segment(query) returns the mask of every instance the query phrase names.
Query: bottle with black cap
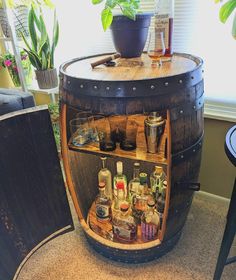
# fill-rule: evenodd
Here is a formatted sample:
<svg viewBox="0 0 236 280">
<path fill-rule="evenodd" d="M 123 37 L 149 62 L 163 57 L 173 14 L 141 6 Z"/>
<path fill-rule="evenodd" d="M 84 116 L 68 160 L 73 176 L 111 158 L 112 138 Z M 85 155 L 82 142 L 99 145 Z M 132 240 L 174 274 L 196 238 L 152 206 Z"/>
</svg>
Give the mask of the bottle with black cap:
<svg viewBox="0 0 236 280">
<path fill-rule="evenodd" d="M 167 181 L 164 181 L 163 184 L 162 192 L 160 196 L 158 197 L 157 202 L 157 210 L 159 214 L 160 220 L 160 229 L 162 226 L 163 220 L 163 216 L 165 208 L 166 198 L 167 185 Z"/>
</svg>

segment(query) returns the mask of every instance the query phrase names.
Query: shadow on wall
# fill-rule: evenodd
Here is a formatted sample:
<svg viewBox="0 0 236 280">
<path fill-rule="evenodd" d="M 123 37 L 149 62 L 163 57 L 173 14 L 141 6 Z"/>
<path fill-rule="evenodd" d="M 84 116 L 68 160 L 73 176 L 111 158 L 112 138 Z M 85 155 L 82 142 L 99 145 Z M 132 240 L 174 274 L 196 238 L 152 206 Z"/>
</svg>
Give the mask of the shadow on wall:
<svg viewBox="0 0 236 280">
<path fill-rule="evenodd" d="M 205 132 L 203 149 L 202 154 L 202 160 L 200 173 L 199 180 L 201 183 L 201 190 L 210 193 L 228 198 L 230 198 L 236 173 L 235 172 L 235 168 L 228 159 L 225 153 L 224 148 L 225 137 L 228 130 L 235 124 L 231 122 L 209 119 L 205 118 Z"/>
</svg>

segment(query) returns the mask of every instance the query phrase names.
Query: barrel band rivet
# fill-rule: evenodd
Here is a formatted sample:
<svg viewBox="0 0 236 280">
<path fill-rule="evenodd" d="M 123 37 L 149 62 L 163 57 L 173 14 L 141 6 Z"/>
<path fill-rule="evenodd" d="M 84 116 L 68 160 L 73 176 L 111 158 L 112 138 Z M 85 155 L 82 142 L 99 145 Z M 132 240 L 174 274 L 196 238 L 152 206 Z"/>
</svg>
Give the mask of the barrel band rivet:
<svg viewBox="0 0 236 280">
<path fill-rule="evenodd" d="M 69 79 L 67 82 L 69 85 L 71 83 Z"/>
<path fill-rule="evenodd" d="M 111 87 L 106 87 L 106 91 L 107 89 L 109 92 L 110 88 Z"/>
<path fill-rule="evenodd" d="M 85 86 L 82 84 L 81 83 L 80 88 L 83 88 Z"/>
<path fill-rule="evenodd" d="M 133 91 L 136 91 L 136 87 L 133 87 Z"/>
<path fill-rule="evenodd" d="M 153 85 L 151 85 L 151 89 L 155 89 L 155 86 Z"/>
<path fill-rule="evenodd" d="M 168 86 L 170 84 L 167 82 L 165 82 L 165 86 Z"/>
<path fill-rule="evenodd" d="M 94 88 L 95 89 L 99 88 L 95 85 Z"/>
<path fill-rule="evenodd" d="M 180 110 L 180 114 L 183 114 L 185 112 L 182 110 Z"/>
<path fill-rule="evenodd" d="M 179 83 L 182 84 L 184 82 L 181 80 L 179 80 Z"/>
</svg>

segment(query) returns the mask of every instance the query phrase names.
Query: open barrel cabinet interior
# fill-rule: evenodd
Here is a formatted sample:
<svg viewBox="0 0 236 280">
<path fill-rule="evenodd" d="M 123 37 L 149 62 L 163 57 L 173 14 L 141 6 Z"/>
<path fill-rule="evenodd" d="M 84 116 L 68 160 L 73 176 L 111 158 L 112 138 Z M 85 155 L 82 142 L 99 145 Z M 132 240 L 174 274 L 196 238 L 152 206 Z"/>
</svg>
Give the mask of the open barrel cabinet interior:
<svg viewBox="0 0 236 280">
<path fill-rule="evenodd" d="M 180 236 L 190 208 L 194 191 L 199 190 L 198 176 L 201 158 L 201 150 L 203 135 L 203 94 L 202 59 L 186 54 L 175 54 L 171 61 L 163 63 L 162 67 L 156 68 L 151 67 L 151 61 L 145 53 L 140 58 L 130 59 L 118 59 L 115 67 L 108 67 L 101 65 L 92 70 L 90 63 L 104 57 L 103 55 L 71 60 L 60 67 L 61 128 L 62 136 L 62 153 L 68 186 L 80 221 L 88 241 L 96 251 L 109 258 L 124 262 L 145 262 L 157 258 L 171 250 L 177 242 Z M 111 223 L 105 224 L 97 221 L 94 210 L 94 201 L 98 191 L 98 172 L 101 167 L 100 156 L 107 156 L 107 166 L 112 175 L 116 174 L 115 166 L 117 161 L 123 161 L 123 169 L 129 181 L 132 177 L 133 166 L 134 162 L 139 162 L 141 171 L 150 174 L 156 165 L 162 166 L 167 176 L 167 189 L 163 219 L 163 224 L 155 240 L 144 242 L 140 237 L 140 229 L 138 229 L 137 240 L 131 243 L 122 243 L 114 239 L 111 233 Z M 69 123 L 76 115 L 80 111 L 90 110 L 93 114 L 114 115 L 126 115 L 130 118 L 134 118 L 138 124 L 137 147 L 135 151 L 123 151 L 117 146 L 114 151 L 100 151 L 98 144 L 90 143 L 80 147 L 72 145 Z M 154 111 L 161 112 L 166 121 L 165 130 L 158 153 L 154 154 L 147 153 L 144 131 L 144 119 L 148 113 Z"/>
</svg>

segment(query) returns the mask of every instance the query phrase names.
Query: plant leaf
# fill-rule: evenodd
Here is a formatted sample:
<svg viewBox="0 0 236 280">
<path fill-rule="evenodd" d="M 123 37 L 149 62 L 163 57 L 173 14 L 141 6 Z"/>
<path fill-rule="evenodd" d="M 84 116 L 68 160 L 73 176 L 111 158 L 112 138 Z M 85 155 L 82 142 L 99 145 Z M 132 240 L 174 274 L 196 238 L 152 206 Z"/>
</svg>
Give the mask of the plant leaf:
<svg viewBox="0 0 236 280">
<path fill-rule="evenodd" d="M 234 16 L 232 28 L 232 35 L 234 38 L 235 40 L 236 38 L 236 13 Z"/>
<path fill-rule="evenodd" d="M 113 20 L 113 15 L 111 10 L 108 6 L 107 8 L 103 9 L 101 16 L 102 23 L 104 31 L 108 30 L 107 29 L 111 24 Z"/>
<path fill-rule="evenodd" d="M 37 35 L 35 27 L 35 22 L 33 12 L 34 14 L 33 8 L 31 8 L 28 15 L 29 31 L 32 44 L 32 49 L 36 51 L 37 51 L 37 43 L 38 45 Z"/>
<path fill-rule="evenodd" d="M 136 10 L 134 8 L 130 7 L 124 7 L 123 11 L 122 11 L 125 16 L 133 20 L 136 20 Z"/>
<path fill-rule="evenodd" d="M 230 0 L 227 2 L 220 8 L 219 17 L 221 21 L 221 22 L 225 23 L 228 18 L 236 7 L 236 0 Z"/>
<path fill-rule="evenodd" d="M 107 0 L 105 4 L 106 7 L 110 7 L 111 9 L 115 8 L 115 7 L 117 4 L 117 0 Z"/>
<path fill-rule="evenodd" d="M 36 70 L 40 70 L 42 69 L 42 65 L 41 62 L 37 56 L 34 52 L 26 49 L 23 50 L 28 54 L 28 56 L 30 61 L 34 68 L 38 69 Z"/>
<path fill-rule="evenodd" d="M 104 1 L 102 0 L 92 0 L 92 4 L 97 5 L 95 4 L 99 4 Z"/>
</svg>

